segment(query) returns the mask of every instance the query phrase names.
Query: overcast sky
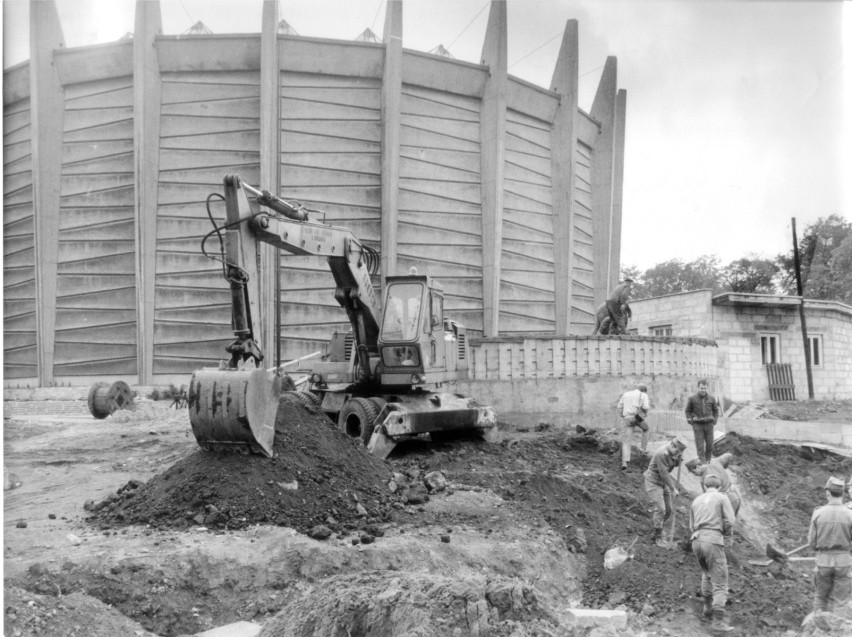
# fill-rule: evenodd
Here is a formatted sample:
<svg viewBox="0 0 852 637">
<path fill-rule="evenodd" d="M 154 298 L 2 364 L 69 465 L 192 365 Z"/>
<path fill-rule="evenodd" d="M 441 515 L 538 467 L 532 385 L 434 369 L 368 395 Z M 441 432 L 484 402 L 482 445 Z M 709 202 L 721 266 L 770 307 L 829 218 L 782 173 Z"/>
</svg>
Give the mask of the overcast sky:
<svg viewBox="0 0 852 637">
<path fill-rule="evenodd" d="M 684 0 L 628 1 L 508 0 L 509 73 L 548 88 L 566 20 L 578 19 L 580 43 L 580 107 L 589 110 L 606 56 L 618 57 L 618 87 L 627 91 L 626 151 L 623 208 L 622 263 L 645 269 L 670 258 L 690 261 L 704 254 L 716 254 L 723 264 L 750 254 L 770 258 L 791 248 L 791 217 L 796 217 L 798 233 L 817 218 L 835 214 L 852 219 L 852 2 L 693 2 Z M 404 0 L 403 46 L 427 52 L 442 43 L 457 59 L 478 63 L 488 15 L 488 0 Z M 381 37 L 387 0 L 281 0 L 280 15 L 302 36 L 353 39 L 368 27 Z M 215 33 L 260 32 L 262 0 L 162 0 L 164 32 L 179 35 L 200 19 Z M 132 0 L 58 0 L 66 47 L 113 41 L 134 28 Z M 28 59 L 28 2 L 21 0 L 3 0 L 4 68 Z"/>
</svg>

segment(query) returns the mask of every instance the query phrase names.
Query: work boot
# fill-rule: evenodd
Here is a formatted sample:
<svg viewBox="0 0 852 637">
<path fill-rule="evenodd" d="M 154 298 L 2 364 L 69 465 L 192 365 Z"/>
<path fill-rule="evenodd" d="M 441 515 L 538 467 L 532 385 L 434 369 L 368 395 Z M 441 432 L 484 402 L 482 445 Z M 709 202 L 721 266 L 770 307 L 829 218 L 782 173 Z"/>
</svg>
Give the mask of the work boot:
<svg viewBox="0 0 852 637">
<path fill-rule="evenodd" d="M 653 538 L 656 545 L 664 548 L 667 546 L 663 538 L 663 528 L 654 528 L 654 534 Z"/>
<path fill-rule="evenodd" d="M 709 621 L 713 618 L 712 596 L 703 596 L 703 608 L 701 618 L 702 621 Z"/>
<path fill-rule="evenodd" d="M 714 635 L 731 633 L 730 632 L 736 630 L 726 622 L 724 609 L 714 609 L 712 611 L 712 624 L 710 630 Z"/>
</svg>

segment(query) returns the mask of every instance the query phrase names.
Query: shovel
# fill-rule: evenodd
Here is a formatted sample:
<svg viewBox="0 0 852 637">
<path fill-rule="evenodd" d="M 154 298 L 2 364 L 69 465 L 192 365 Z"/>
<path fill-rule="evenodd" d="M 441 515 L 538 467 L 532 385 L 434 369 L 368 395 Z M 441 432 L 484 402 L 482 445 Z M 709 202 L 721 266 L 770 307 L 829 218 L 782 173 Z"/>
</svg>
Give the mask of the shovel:
<svg viewBox="0 0 852 637">
<path fill-rule="evenodd" d="M 638 535 L 629 546 L 625 549 L 619 546 L 615 546 L 607 551 L 604 557 L 604 567 L 610 570 L 615 568 L 633 557 L 632 549 L 638 539 Z"/>
<path fill-rule="evenodd" d="M 769 544 L 766 544 L 766 555 L 771 559 L 763 560 L 749 560 L 749 564 L 757 566 L 768 566 L 774 562 L 778 562 L 783 564 L 787 562 L 789 557 L 801 551 L 809 546 L 809 543 L 796 548 L 786 553 L 778 550 Z"/>
</svg>

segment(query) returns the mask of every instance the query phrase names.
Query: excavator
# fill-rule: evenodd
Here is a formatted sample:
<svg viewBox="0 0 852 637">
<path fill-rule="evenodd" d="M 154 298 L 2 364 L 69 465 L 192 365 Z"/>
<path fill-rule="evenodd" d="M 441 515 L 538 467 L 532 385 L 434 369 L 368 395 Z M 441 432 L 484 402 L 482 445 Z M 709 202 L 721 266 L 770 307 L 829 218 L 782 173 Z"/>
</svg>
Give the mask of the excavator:
<svg viewBox="0 0 852 637">
<path fill-rule="evenodd" d="M 207 213 L 215 228 L 202 239 L 202 253 L 222 263 L 223 274 L 230 286 L 234 340 L 225 348 L 230 357 L 216 368 L 196 369 L 191 378 L 187 398 L 191 426 L 199 446 L 206 450 L 233 449 L 272 457 L 276 420 L 284 379 L 279 368 L 266 369 L 254 318 L 260 316 L 259 243 L 265 243 L 294 255 L 325 256 L 336 285 L 334 297 L 346 312 L 352 330 L 332 335 L 321 360 L 298 360 L 296 370 L 308 379 L 302 389 L 295 392 L 299 400 L 325 412 L 348 436 L 360 438 L 372 454 L 385 458 L 399 441 L 428 434 L 433 441 L 477 434 L 490 443 L 500 440 L 495 410 L 463 395 L 442 391 L 443 384 L 467 378 L 468 344 L 466 328 L 444 316 L 444 292 L 439 282 L 413 271 L 406 275 L 386 277 L 383 302 L 379 300 L 371 281 L 379 266 L 378 254 L 359 240 L 349 229 L 310 219 L 315 212 L 243 182 L 237 174 L 224 177 L 224 196 L 213 192 L 207 199 Z M 209 207 L 213 197 L 225 200 L 225 225 L 218 226 Z M 207 253 L 205 242 L 215 234 L 220 242 L 220 255 Z"/>
</svg>

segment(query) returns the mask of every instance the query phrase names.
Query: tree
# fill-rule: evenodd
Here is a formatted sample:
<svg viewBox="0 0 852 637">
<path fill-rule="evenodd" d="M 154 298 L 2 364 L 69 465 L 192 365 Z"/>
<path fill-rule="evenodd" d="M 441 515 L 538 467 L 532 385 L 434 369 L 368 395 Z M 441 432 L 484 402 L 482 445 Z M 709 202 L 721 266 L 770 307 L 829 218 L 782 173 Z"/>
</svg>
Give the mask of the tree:
<svg viewBox="0 0 852 637">
<path fill-rule="evenodd" d="M 763 259 L 751 255 L 734 261 L 722 269 L 721 278 L 724 285 L 733 292 L 754 293 L 765 293 L 769 294 L 776 293 L 774 279 L 781 268 L 773 260 Z"/>
<path fill-rule="evenodd" d="M 851 301 L 852 262 L 847 256 L 850 246 L 846 242 L 852 235 L 852 224 L 836 214 L 821 218 L 806 227 L 799 241 L 799 251 L 801 275 L 804 295 L 808 298 Z M 792 248 L 788 253 L 780 255 L 775 259 L 780 271 L 778 279 L 779 286 L 788 294 L 797 294 L 793 253 Z"/>
<path fill-rule="evenodd" d="M 694 261 L 686 263 L 678 259 L 671 260 L 658 264 L 647 270 L 642 276 L 645 296 L 650 297 L 708 288 L 718 292 L 722 289 L 721 276 L 718 258 L 714 256 L 704 255 Z"/>
</svg>

